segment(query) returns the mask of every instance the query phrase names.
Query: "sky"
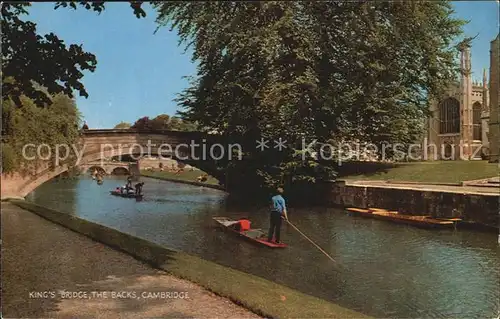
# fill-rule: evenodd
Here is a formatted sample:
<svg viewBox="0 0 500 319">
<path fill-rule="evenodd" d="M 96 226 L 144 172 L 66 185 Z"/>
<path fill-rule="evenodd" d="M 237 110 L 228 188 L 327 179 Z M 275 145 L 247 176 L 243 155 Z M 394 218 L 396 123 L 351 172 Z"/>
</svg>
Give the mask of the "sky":
<svg viewBox="0 0 500 319">
<path fill-rule="evenodd" d="M 33 3 L 29 10 L 30 20 L 36 23 L 39 34 L 54 33 L 67 44 L 83 44 L 83 49 L 96 55 L 98 63 L 95 72 L 85 72 L 82 81 L 89 94 L 88 98 L 77 96 L 76 101 L 79 109 L 90 128 L 112 128 L 121 121 L 132 123 L 142 116 L 154 117 L 160 114 L 174 115 L 179 110 L 174 100 L 179 92 L 188 87 L 188 81 L 184 77 L 196 74 L 196 66 L 191 60 L 191 51 L 184 52 L 184 47 L 178 45 L 178 37 L 175 31 L 170 32 L 166 27 L 160 28 L 156 34 L 155 11 L 147 4 L 145 8 L 147 13 L 147 18 L 137 19 L 127 2 L 106 4 L 106 10 L 100 14 L 82 9 L 74 10 L 66 8 L 54 9 L 54 3 Z M 499 1 L 462 1 L 453 3 L 456 17 L 471 21 L 464 28 L 465 36 L 476 36 L 471 49 L 473 78 L 478 81 L 482 80 L 483 68 L 489 69 L 489 58 L 490 42 L 498 35 L 499 25 Z"/>
</svg>

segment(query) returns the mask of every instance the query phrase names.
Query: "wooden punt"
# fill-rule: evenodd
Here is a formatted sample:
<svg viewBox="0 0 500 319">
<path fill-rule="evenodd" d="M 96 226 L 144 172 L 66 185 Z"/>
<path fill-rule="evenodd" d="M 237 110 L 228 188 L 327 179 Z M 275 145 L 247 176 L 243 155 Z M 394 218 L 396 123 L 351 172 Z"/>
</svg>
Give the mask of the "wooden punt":
<svg viewBox="0 0 500 319">
<path fill-rule="evenodd" d="M 137 195 L 134 193 L 121 193 L 120 191 L 112 190 L 114 191 L 110 191 L 110 194 L 116 196 L 127 198 L 134 198 L 138 200 L 140 200 L 143 198 L 143 194 L 139 194 Z"/>
<path fill-rule="evenodd" d="M 399 214 L 399 212 L 397 211 L 390 211 L 385 209 L 373 208 L 369 208 L 368 211 L 375 214 L 380 213 L 386 213 L 395 214 Z"/>
<path fill-rule="evenodd" d="M 225 217 L 213 217 L 213 219 L 221 228 L 239 236 L 239 237 L 251 242 L 262 245 L 272 248 L 286 248 L 288 244 L 282 243 L 271 242 L 267 241 L 267 234 L 260 229 L 250 229 L 246 231 L 239 231 L 232 227 L 239 221 L 229 219 L 229 218 Z"/>
<path fill-rule="evenodd" d="M 354 208 L 347 208 L 346 211 L 352 215 L 358 215 L 367 214 L 371 214 L 369 210 L 368 209 Z"/>
<path fill-rule="evenodd" d="M 375 208 L 369 207 L 368 210 L 373 211 L 388 211 L 387 209 L 379 208 Z"/>
<path fill-rule="evenodd" d="M 455 219 L 441 219 L 433 218 L 429 216 L 423 216 L 405 215 L 395 212 L 376 210 L 371 210 L 355 208 L 347 208 L 348 212 L 354 215 L 382 220 L 419 227 L 428 228 L 454 228 L 459 220 Z"/>
</svg>

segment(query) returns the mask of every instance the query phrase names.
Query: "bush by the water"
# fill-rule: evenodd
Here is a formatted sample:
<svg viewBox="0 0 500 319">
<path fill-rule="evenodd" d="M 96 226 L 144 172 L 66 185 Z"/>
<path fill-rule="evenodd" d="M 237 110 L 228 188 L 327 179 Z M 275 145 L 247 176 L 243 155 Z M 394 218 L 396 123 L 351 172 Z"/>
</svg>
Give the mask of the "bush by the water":
<svg viewBox="0 0 500 319">
<path fill-rule="evenodd" d="M 11 101 L 4 101 L 2 109 L 3 122 L 2 139 L 2 172 L 9 173 L 15 171 L 19 171 L 23 172 L 32 168 L 41 161 L 38 158 L 34 160 L 30 159 L 34 157 L 51 155 L 50 159 L 54 158 L 56 144 L 62 144 L 67 145 L 70 149 L 77 141 L 79 135 L 80 115 L 77 109 L 75 101 L 64 95 L 60 94 L 51 97 L 52 103 L 43 107 L 39 107 L 31 100 L 25 97 L 21 97 L 22 107 L 18 107 Z M 37 154 L 37 147 L 43 144 L 50 145 L 50 150 L 46 147 L 40 148 L 40 154 Z M 75 156 L 71 156 L 65 161 L 71 164 Z M 34 144 L 34 147 L 23 147 L 29 144 Z M 65 157 L 66 154 L 60 154 L 60 157 Z"/>
</svg>

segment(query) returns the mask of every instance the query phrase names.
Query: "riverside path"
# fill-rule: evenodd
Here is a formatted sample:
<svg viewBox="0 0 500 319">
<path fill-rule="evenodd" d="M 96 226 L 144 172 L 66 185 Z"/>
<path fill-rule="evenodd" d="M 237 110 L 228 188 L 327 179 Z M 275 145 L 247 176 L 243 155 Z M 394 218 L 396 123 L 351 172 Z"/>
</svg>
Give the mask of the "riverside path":
<svg viewBox="0 0 500 319">
<path fill-rule="evenodd" d="M 2 240 L 1 248 L 2 266 L 2 318 L 39 318 L 43 317 L 60 318 L 160 318 L 259 318 L 258 316 L 224 298 L 219 297 L 188 281 L 182 280 L 155 269 L 129 256 L 44 219 L 15 205 L 3 202 L 1 212 Z M 148 298 L 130 299 L 126 294 L 113 298 L 108 293 L 107 297 L 88 298 L 91 291 L 123 292 L 145 292 Z M 77 293 L 73 298 L 61 298 L 60 293 L 62 291 Z M 154 298 L 162 292 L 170 292 L 170 298 Z M 56 292 L 55 298 L 50 297 L 50 292 Z"/>
</svg>

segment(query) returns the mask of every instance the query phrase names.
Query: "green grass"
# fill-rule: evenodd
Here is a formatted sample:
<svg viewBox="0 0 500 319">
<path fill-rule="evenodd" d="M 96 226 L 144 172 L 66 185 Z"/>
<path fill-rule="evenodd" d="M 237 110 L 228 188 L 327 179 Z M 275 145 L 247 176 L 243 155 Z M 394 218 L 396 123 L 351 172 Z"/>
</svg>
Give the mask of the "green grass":
<svg viewBox="0 0 500 319">
<path fill-rule="evenodd" d="M 369 318 L 368 316 L 322 299 L 306 294 L 265 279 L 230 268 L 178 251 L 173 250 L 111 228 L 85 220 L 73 215 L 57 211 L 25 201 L 13 200 L 12 203 L 47 219 L 109 246 L 127 253 L 157 268 L 164 270 L 173 275 L 193 282 L 220 296 L 225 297 L 242 306 L 266 318 Z"/>
<path fill-rule="evenodd" d="M 489 163 L 485 161 L 429 161 L 425 162 L 416 162 L 408 163 L 388 164 L 365 162 L 347 163 L 340 167 L 339 179 L 354 180 L 371 180 L 398 181 L 440 183 L 459 183 L 465 181 L 494 177 L 499 175 L 499 168 L 498 163 Z M 185 181 L 196 182 L 198 176 L 205 173 L 201 171 L 188 171 L 177 173 L 166 171 L 148 171 L 142 170 L 141 175 L 145 176 L 171 179 Z M 220 183 L 214 178 L 210 176 L 205 184 L 217 185 Z"/>
<path fill-rule="evenodd" d="M 487 178 L 498 176 L 499 172 L 499 165 L 494 163 L 489 163 L 485 161 L 429 161 L 427 162 L 421 162 L 398 164 L 395 167 L 381 168 L 377 171 L 363 173 L 362 167 L 358 170 L 359 174 L 352 174 L 344 176 L 339 175 L 339 179 L 354 180 L 382 180 L 418 182 L 447 183 L 457 183 L 465 181 Z M 362 166 L 364 163 L 356 163 Z"/>
<path fill-rule="evenodd" d="M 167 171 L 153 171 L 141 170 L 141 175 L 147 177 L 152 177 L 172 179 L 178 180 L 182 181 L 197 182 L 197 178 L 201 175 L 205 174 L 205 172 L 199 170 L 197 171 L 191 171 L 187 170 L 183 172 L 178 173 Z M 219 181 L 211 176 L 209 176 L 207 181 L 204 183 L 214 185 L 219 185 Z"/>
</svg>

